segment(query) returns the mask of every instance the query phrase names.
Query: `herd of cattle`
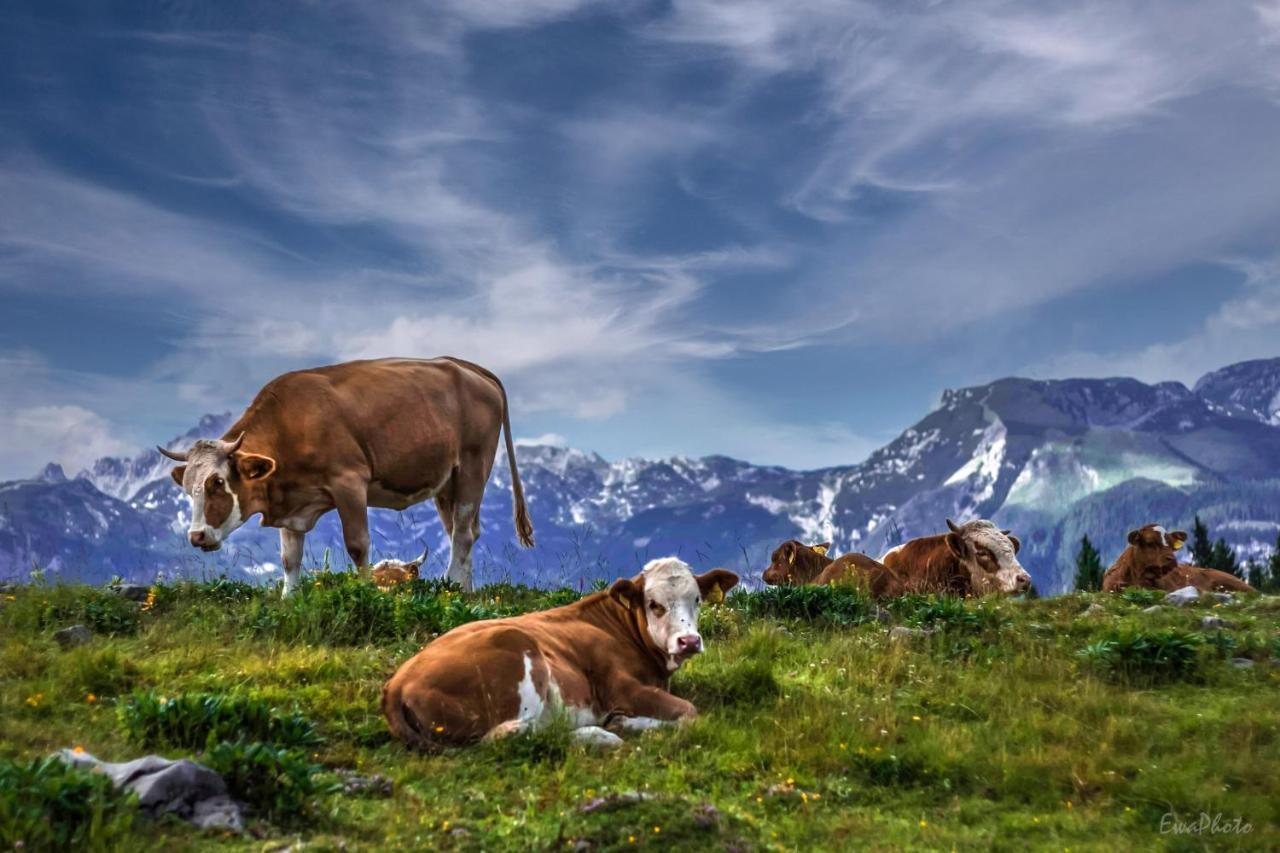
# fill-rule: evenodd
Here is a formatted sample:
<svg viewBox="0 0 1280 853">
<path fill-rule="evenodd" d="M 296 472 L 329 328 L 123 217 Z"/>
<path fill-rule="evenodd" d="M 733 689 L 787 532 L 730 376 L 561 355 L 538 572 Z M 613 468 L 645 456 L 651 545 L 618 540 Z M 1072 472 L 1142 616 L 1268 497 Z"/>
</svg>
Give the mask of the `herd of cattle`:
<svg viewBox="0 0 1280 853">
<path fill-rule="evenodd" d="M 181 464 L 172 475 L 191 500 L 190 544 L 211 552 L 252 515 L 280 531 L 285 596 L 298 585 L 305 535 L 327 511 L 337 509 L 349 557 L 362 572 L 386 583 L 416 575 L 421 562 L 369 564 L 368 506 L 400 509 L 433 498 L 452 547 L 447 578 L 472 589 L 471 552 L 479 532 L 479 510 L 501 435 L 505 431 L 517 539 L 530 548 L 534 539 L 516 463 L 505 390 L 494 373 L 458 358 L 361 360 L 284 374 L 268 383 L 222 439 L 197 441 L 188 451 L 159 450 Z M 697 620 L 701 603 L 720 600 L 740 579 L 722 568 L 698 575 L 675 557 L 650 561 L 639 574 L 561 608 L 464 625 L 431 642 L 397 671 L 384 688 L 381 705 L 392 733 L 411 747 L 429 751 L 535 728 L 557 716 L 568 716 L 577 740 L 603 745 L 621 744 L 619 733 L 672 724 L 696 716 L 694 705 L 668 692 L 670 675 L 703 647 Z M 1032 580 L 1018 561 L 1019 539 L 985 519 L 958 525 L 947 519 L 948 532 L 904 543 L 877 559 L 855 553 L 832 558 L 828 546 L 786 541 L 774 551 L 762 579 L 769 585 L 856 584 L 878 600 L 914 592 L 975 596 L 1027 592 Z M 1245 582 L 1223 572 L 1178 564 L 1176 553 L 1188 536 L 1149 524 L 1130 533 L 1126 550 L 1104 576 L 1103 589 L 1149 588 L 1253 591 Z"/>
</svg>

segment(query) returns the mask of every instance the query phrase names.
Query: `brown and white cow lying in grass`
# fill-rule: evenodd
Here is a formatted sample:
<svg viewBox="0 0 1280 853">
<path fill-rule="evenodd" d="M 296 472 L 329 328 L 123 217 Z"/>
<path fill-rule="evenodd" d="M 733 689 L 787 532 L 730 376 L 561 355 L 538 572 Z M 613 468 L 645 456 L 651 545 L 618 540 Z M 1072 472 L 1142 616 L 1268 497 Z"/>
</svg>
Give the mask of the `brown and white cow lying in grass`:
<svg viewBox="0 0 1280 853">
<path fill-rule="evenodd" d="M 826 555 L 831 543 L 806 545 L 796 540 L 790 540 L 781 544 L 772 554 L 770 566 L 763 572 L 763 579 L 767 585 L 797 586 L 804 585 L 825 585 L 835 583 L 848 583 L 860 586 L 874 598 L 881 599 L 901 595 L 906 591 L 895 573 L 883 564 L 861 553 L 850 553 L 834 559 Z"/>
<path fill-rule="evenodd" d="M 687 564 L 673 557 L 650 561 L 637 577 L 617 580 L 609 590 L 593 593 L 574 603 L 545 611 L 463 625 L 434 640 L 396 672 L 383 689 L 382 708 L 392 734 L 412 747 L 427 751 L 538 728 L 562 714 L 570 720 L 576 740 L 604 746 L 622 743 L 614 730 L 637 731 L 692 718 L 698 713 L 692 704 L 668 692 L 669 679 L 682 663 L 703 649 L 697 623 L 699 606 L 707 597 L 718 598 L 739 582 L 736 574 L 718 568 L 696 577 Z"/>
<path fill-rule="evenodd" d="M 988 520 L 974 520 L 959 526 L 947 518 L 949 533 L 912 540 L 889 551 L 881 559 L 882 563 L 896 573 L 908 592 L 979 596 L 991 593 L 1022 593 L 1030 587 L 1031 579 L 1016 558 L 1021 542 L 1007 530 L 1001 530 Z"/>
<path fill-rule="evenodd" d="M 379 589 L 386 591 L 400 584 L 419 579 L 421 566 L 425 564 L 428 556 L 428 550 L 424 550 L 421 556 L 412 561 L 403 561 L 393 558 L 384 559 L 372 566 L 371 571 L 371 577 L 374 583 Z"/>
<path fill-rule="evenodd" d="M 1182 547 L 1188 537 L 1185 531 L 1168 531 L 1160 525 L 1150 524 L 1128 533 L 1128 546 L 1103 576 L 1102 590 L 1110 592 L 1118 592 L 1130 587 L 1157 589 L 1171 591 L 1191 585 L 1201 591 L 1225 591 L 1256 592 L 1254 588 L 1242 580 L 1226 572 L 1181 564 L 1177 560 L 1176 551 Z"/>
</svg>

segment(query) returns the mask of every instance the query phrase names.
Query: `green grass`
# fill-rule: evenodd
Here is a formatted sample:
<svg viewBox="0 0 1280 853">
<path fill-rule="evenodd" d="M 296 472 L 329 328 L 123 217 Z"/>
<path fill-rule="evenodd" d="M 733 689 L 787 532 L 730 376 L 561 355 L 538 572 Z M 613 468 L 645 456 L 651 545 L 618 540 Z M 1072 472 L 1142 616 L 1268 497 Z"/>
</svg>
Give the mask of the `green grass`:
<svg viewBox="0 0 1280 853">
<path fill-rule="evenodd" d="M 576 596 L 503 585 L 467 595 L 438 582 L 420 581 L 384 595 L 342 574 L 311 577 L 302 595 L 283 603 L 269 591 L 222 582 L 157 587 L 150 606 L 123 605 L 88 587 L 23 587 L 0 603 L 0 771 L 23 781 L 0 799 L 0 842 L 29 837 L 28 850 L 55 844 L 40 832 L 76 832 L 76 847 L 107 849 L 262 849 L 304 839 L 314 849 L 570 849 L 584 840 L 590 849 L 876 849 L 957 850 L 1278 849 L 1280 839 L 1280 603 L 1264 597 L 1216 608 L 1206 603 L 1145 613 L 1146 599 L 1096 594 L 1027 601 L 960 601 L 910 597 L 888 605 L 896 624 L 929 627 L 931 634 L 895 643 L 856 590 L 738 593 L 702 616 L 708 651 L 677 673 L 672 690 L 697 704 L 701 717 L 685 726 L 628 738 L 627 747 L 604 755 L 572 745 L 563 727 L 435 756 L 413 755 L 389 739 L 378 708 L 381 686 L 398 665 L 434 636 L 466 621 L 551 606 Z M 131 819 L 130 805 L 72 774 L 38 776 L 32 765 L 59 748 L 79 746 L 106 760 L 129 760 L 147 749 L 217 764 L 257 807 L 248 836 L 199 833 L 182 824 Z M 1194 821 L 1202 812 L 1252 824 L 1249 835 L 1175 836 L 1159 833 L 1163 814 Z M 336 788 L 338 770 L 385 774 L 397 782 L 391 797 L 342 794 Z M 51 635 L 77 620 L 97 627 L 90 645 L 62 652 Z M 41 819 L 49 801 L 77 807 L 64 829 Z M 1199 620 L 1210 611 L 1229 620 L 1226 630 L 1202 632 Z M 1255 659 L 1248 670 L 1230 665 L 1240 655 Z M 1095 600 L 1106 614 L 1079 616 Z"/>
</svg>

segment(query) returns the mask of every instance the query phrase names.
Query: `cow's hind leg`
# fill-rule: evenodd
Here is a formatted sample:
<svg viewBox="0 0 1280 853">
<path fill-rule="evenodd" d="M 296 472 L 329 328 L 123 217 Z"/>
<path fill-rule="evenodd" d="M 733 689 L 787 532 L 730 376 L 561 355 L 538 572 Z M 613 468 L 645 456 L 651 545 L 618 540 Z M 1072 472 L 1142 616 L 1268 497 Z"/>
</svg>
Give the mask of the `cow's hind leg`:
<svg viewBox="0 0 1280 853">
<path fill-rule="evenodd" d="M 472 456 L 456 469 L 452 478 L 454 507 L 451 540 L 451 556 L 447 577 L 469 592 L 473 589 L 472 551 L 479 532 L 479 513 L 490 466 L 477 456 Z"/>
<path fill-rule="evenodd" d="M 333 496 L 341 523 L 346 550 L 360 577 L 368 579 L 370 570 L 369 561 L 370 538 L 368 530 L 367 485 L 363 483 L 346 485 L 334 491 Z"/>
<path fill-rule="evenodd" d="M 292 594 L 298 586 L 301 570 L 305 533 L 280 528 L 281 560 L 284 577 L 282 595 L 286 597 Z"/>
</svg>

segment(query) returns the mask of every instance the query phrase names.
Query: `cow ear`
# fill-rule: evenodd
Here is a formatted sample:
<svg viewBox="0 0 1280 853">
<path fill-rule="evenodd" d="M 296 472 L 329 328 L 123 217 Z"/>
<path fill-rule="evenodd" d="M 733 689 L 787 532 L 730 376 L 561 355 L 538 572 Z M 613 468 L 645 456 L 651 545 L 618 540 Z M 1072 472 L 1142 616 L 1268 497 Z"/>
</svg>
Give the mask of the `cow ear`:
<svg viewBox="0 0 1280 853">
<path fill-rule="evenodd" d="M 1129 532 L 1127 540 L 1130 545 L 1138 545 L 1141 531 L 1136 529 Z"/>
<path fill-rule="evenodd" d="M 173 469 L 170 473 L 170 475 L 176 484 L 180 487 L 183 485 L 184 478 L 187 468 L 184 464 Z"/>
<path fill-rule="evenodd" d="M 1015 536 L 1006 533 L 1007 537 L 1012 544 L 1015 555 L 1019 552 L 1020 548 L 1020 540 Z"/>
<path fill-rule="evenodd" d="M 242 479 L 250 481 L 263 479 L 271 475 L 276 467 L 276 461 L 270 457 L 249 453 L 237 452 L 234 458 L 238 474 Z"/>
<path fill-rule="evenodd" d="M 810 546 L 811 550 L 820 555 L 826 555 L 832 543 L 828 542 Z"/>
<path fill-rule="evenodd" d="M 622 578 L 615 581 L 609 589 L 609 595 L 621 604 L 628 607 L 637 603 L 642 603 L 643 593 L 643 577 L 638 581 L 631 579 Z"/>
<path fill-rule="evenodd" d="M 734 573 L 722 568 L 715 568 L 695 578 L 703 600 L 712 603 L 717 603 L 723 600 L 724 594 L 738 584 L 740 578 Z"/>
<path fill-rule="evenodd" d="M 956 558 L 963 558 L 965 554 L 964 542 L 958 534 L 953 532 L 947 534 L 945 539 L 947 547 Z"/>
<path fill-rule="evenodd" d="M 1173 531 L 1168 534 L 1168 538 L 1172 541 L 1172 546 L 1175 551 L 1181 549 L 1185 544 L 1188 538 L 1188 534 L 1184 531 L 1177 530 L 1179 531 Z"/>
</svg>

